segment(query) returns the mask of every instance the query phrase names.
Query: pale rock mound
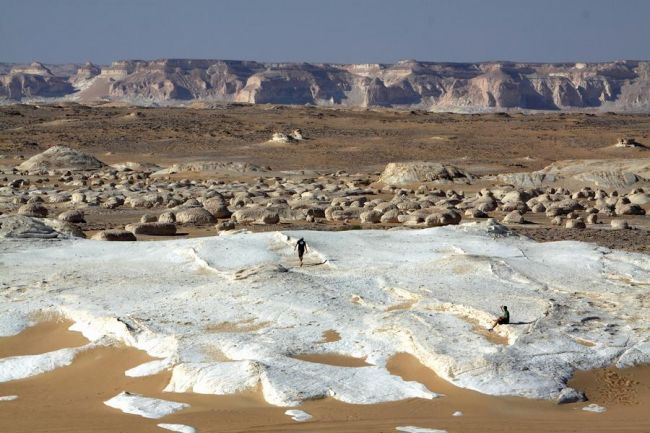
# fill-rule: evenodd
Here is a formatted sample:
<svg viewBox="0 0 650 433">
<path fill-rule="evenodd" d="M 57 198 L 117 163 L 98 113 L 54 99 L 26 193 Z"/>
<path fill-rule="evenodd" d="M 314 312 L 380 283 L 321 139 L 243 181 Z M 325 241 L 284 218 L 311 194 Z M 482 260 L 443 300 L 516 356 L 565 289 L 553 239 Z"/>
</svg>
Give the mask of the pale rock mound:
<svg viewBox="0 0 650 433">
<path fill-rule="evenodd" d="M 34 218 L 29 216 L 19 215 L 14 216 L 0 216 L 0 238 L 45 239 L 63 239 L 75 237 L 85 238 L 83 231 L 78 227 L 72 224 L 54 219 L 42 218 Z"/>
<path fill-rule="evenodd" d="M 196 161 L 190 162 L 173 164 L 171 167 L 157 171 L 152 175 L 156 176 L 173 174 L 177 173 L 192 172 L 226 173 L 240 173 L 261 172 L 268 171 L 268 169 L 253 164 L 238 162 L 208 161 Z"/>
<path fill-rule="evenodd" d="M 456 167 L 439 163 L 418 161 L 410 162 L 391 163 L 387 164 L 378 181 L 388 185 L 405 185 L 420 182 L 432 182 L 430 181 L 448 182 L 456 180 L 463 180 L 468 181 L 473 178 L 470 174 Z"/>
<path fill-rule="evenodd" d="M 523 173 L 501 174 L 497 176 L 497 180 L 521 187 L 537 187 L 561 183 L 588 185 L 606 188 L 619 188 L 642 184 L 650 183 L 650 158 L 639 158 L 637 159 L 598 160 L 571 160 L 557 161 L 541 170 L 535 172 Z"/>
<path fill-rule="evenodd" d="M 33 172 L 50 171 L 75 171 L 96 170 L 105 167 L 105 164 L 94 157 L 73 149 L 63 146 L 53 146 L 47 150 L 30 158 L 16 168 L 21 171 Z"/>
</svg>

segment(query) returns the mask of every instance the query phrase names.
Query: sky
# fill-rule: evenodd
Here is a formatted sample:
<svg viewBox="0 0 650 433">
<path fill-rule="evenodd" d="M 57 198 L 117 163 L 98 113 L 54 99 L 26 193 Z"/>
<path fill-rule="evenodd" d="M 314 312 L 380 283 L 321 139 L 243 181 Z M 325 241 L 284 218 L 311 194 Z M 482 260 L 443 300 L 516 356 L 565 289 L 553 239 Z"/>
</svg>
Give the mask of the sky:
<svg viewBox="0 0 650 433">
<path fill-rule="evenodd" d="M 121 59 L 191 58 L 254 60 L 272 62 L 390 63 L 403 59 L 446 62 L 469 62 L 499 60 L 539 62 L 634 60 L 650 60 L 650 0 L 291 0 L 0 0 L 0 62 L 25 63 L 37 60 L 46 63 L 92 62 L 102 64 Z"/>
</svg>

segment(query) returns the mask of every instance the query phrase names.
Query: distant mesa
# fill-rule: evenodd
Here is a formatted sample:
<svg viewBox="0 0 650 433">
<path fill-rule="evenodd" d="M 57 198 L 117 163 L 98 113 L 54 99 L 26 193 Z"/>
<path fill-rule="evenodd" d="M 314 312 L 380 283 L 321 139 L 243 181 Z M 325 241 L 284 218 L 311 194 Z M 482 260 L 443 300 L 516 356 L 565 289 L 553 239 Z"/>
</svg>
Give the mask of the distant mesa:
<svg viewBox="0 0 650 433">
<path fill-rule="evenodd" d="M 81 65 L 46 65 L 36 62 L 29 65 L 0 64 L 0 100 L 17 102 L 61 98 L 87 102 L 99 100 L 143 105 L 162 104 L 191 104 L 198 101 L 207 106 L 218 103 L 282 104 L 354 107 L 386 107 L 440 111 L 474 112 L 518 110 L 596 110 L 622 112 L 650 112 L 650 61 L 622 61 L 595 63 L 521 63 L 508 62 L 442 63 L 403 60 L 393 64 L 342 64 L 266 63 L 251 61 L 183 59 L 161 59 L 157 60 L 122 60 L 103 66 L 88 63 Z"/>
</svg>

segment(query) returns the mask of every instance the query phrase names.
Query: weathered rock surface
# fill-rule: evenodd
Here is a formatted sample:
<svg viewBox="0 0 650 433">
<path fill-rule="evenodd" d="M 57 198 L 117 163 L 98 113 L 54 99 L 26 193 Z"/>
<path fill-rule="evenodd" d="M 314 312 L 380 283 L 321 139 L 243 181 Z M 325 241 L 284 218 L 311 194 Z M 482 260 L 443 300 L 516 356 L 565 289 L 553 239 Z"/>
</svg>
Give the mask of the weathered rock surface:
<svg viewBox="0 0 650 433">
<path fill-rule="evenodd" d="M 415 161 L 411 162 L 388 163 L 378 180 L 378 181 L 388 185 L 393 185 L 397 186 L 410 184 L 418 182 L 441 181 L 452 181 L 458 179 L 463 179 L 468 180 L 472 177 L 467 173 L 453 166 L 432 162 Z"/>
<path fill-rule="evenodd" d="M 53 146 L 45 151 L 32 157 L 25 161 L 16 168 L 21 171 L 34 172 L 61 171 L 72 171 L 95 170 L 105 167 L 105 164 L 94 157 L 74 149 L 63 146 Z"/>
<path fill-rule="evenodd" d="M 131 231 L 115 229 L 111 229 L 107 230 L 101 231 L 93 235 L 91 239 L 95 240 L 108 241 L 137 241 L 136 236 Z"/>
<path fill-rule="evenodd" d="M 126 225 L 125 229 L 136 235 L 138 235 L 169 236 L 176 234 L 176 226 L 174 223 L 152 222 L 147 223 L 140 223 L 130 224 Z"/>
<path fill-rule="evenodd" d="M 75 237 L 85 238 L 83 231 L 76 226 L 72 224 L 54 219 L 42 218 L 36 218 L 20 215 L 15 216 L 0 216 L 0 238 L 22 238 L 45 239 L 61 239 Z"/>
<path fill-rule="evenodd" d="M 116 61 L 109 66 L 76 65 L 66 68 L 47 68 L 40 64 L 7 66 L 8 71 L 0 75 L 0 97 L 18 101 L 24 98 L 71 97 L 83 100 L 107 98 L 117 100 L 154 102 L 198 99 L 205 101 L 286 104 L 340 105 L 365 107 L 374 106 L 392 106 L 442 110 L 479 111 L 509 108 L 539 109 L 600 108 L 610 111 L 650 111 L 650 61 L 623 61 L 596 63 L 559 63 L 553 64 L 498 62 L 472 63 L 438 63 L 407 60 L 392 64 L 322 64 L 292 63 L 268 64 L 251 61 L 165 59 L 149 61 L 134 60 Z"/>
</svg>

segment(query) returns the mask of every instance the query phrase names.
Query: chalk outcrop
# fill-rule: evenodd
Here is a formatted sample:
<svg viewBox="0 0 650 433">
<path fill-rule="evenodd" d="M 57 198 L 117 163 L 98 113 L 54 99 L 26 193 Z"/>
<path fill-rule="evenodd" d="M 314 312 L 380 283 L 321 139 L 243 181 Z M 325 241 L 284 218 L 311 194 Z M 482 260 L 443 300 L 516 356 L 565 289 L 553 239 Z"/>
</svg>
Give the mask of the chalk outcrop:
<svg viewBox="0 0 650 433">
<path fill-rule="evenodd" d="M 309 104 L 329 106 L 368 107 L 386 106 L 432 110 L 481 111 L 512 109 L 551 110 L 578 108 L 646 112 L 650 111 L 650 61 L 622 61 L 595 63 L 557 63 L 551 64 L 503 62 L 441 63 L 406 60 L 391 64 L 323 64 L 185 59 L 161 59 L 152 61 L 122 60 L 113 62 L 110 66 L 82 65 L 0 65 L 0 98 L 18 101 L 37 98 L 64 97 L 81 100 L 106 99 L 154 103 L 199 100 L 203 103 L 215 102 L 265 104 Z"/>
</svg>

